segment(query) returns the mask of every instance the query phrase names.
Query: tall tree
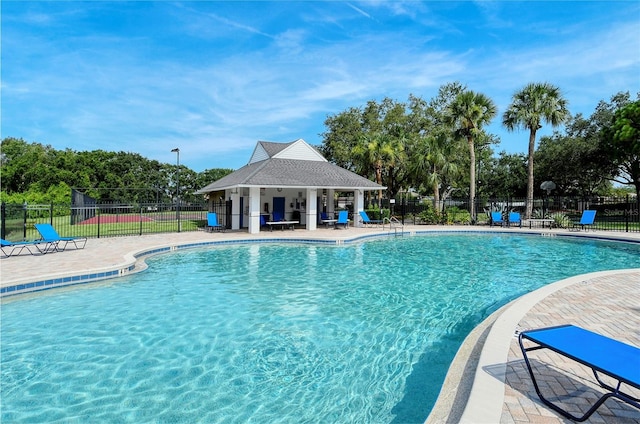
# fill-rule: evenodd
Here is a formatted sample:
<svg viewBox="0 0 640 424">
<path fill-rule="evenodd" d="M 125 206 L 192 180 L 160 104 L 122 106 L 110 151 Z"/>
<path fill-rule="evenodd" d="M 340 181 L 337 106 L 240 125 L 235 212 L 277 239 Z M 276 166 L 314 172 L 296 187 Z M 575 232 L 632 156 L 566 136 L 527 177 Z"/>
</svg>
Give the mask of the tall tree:
<svg viewBox="0 0 640 424">
<path fill-rule="evenodd" d="M 434 131 L 428 135 L 420 136 L 417 141 L 413 144 L 412 155 L 409 161 L 409 170 L 414 180 L 418 185 L 424 185 L 432 191 L 434 199 L 433 202 L 434 207 L 438 212 L 442 212 L 443 203 L 445 199 L 442 195 L 441 189 L 448 178 L 456 175 L 458 171 L 458 166 L 455 161 L 456 155 L 453 150 L 456 149 L 456 144 L 451 142 L 451 138 L 447 131 Z"/>
<path fill-rule="evenodd" d="M 586 137 L 562 135 L 557 133 L 550 137 L 542 137 L 535 154 L 536 172 L 536 185 L 544 181 L 553 181 L 558 186 L 554 194 L 563 195 L 579 195 L 585 197 L 592 195 L 606 187 L 610 174 L 604 172 L 606 167 L 597 143 L 591 143 Z"/>
<path fill-rule="evenodd" d="M 329 116 L 325 119 L 324 124 L 327 129 L 322 135 L 323 141 L 320 150 L 324 157 L 339 166 L 352 171 L 357 172 L 357 166 L 353 160 L 353 156 L 351 152 L 363 134 L 362 109 L 352 107 L 336 115 Z"/>
<path fill-rule="evenodd" d="M 2 140 L 0 160 L 0 179 L 2 183 L 2 193 L 8 196 L 28 193 L 30 196 L 22 196 L 28 201 L 41 201 L 44 194 L 53 194 L 49 198 L 60 198 L 59 193 L 68 188 L 67 201 L 72 197 L 69 188 L 76 188 L 101 201 L 112 200 L 126 202 L 164 202 L 171 198 L 175 185 L 172 179 L 177 169 L 175 165 L 163 164 L 157 161 L 147 159 L 136 153 L 126 152 L 111 152 L 100 150 L 76 152 L 70 149 L 57 150 L 50 146 L 9 137 Z M 232 171 L 223 169 L 206 171 L 200 175 L 181 164 L 180 193 L 185 201 L 198 202 L 202 197 L 193 195 L 194 191 Z"/>
<path fill-rule="evenodd" d="M 435 209 L 441 211 L 446 196 L 454 187 L 450 186 L 446 187 L 447 183 L 452 181 L 458 172 L 459 149 L 446 123 L 446 114 L 449 104 L 466 88 L 457 82 L 443 84 L 439 89 L 436 97 L 427 102 L 421 98 L 411 95 L 409 99 L 409 111 L 408 122 L 410 147 L 406 148 L 409 153 L 408 172 L 411 177 L 410 182 L 415 188 L 423 188 L 433 192 Z"/>
<path fill-rule="evenodd" d="M 529 132 L 527 196 L 525 218 L 531 218 L 533 207 L 534 175 L 534 160 L 536 133 L 541 127 L 543 122 L 550 124 L 554 127 L 559 126 L 569 118 L 570 114 L 567 108 L 567 101 L 561 93 L 559 88 L 549 83 L 530 83 L 513 95 L 512 102 L 503 115 L 503 124 L 509 132 L 522 127 Z"/>
<path fill-rule="evenodd" d="M 327 159 L 338 165 L 346 168 L 386 186 L 388 195 L 393 197 L 397 192 L 406 179 L 405 165 L 406 151 L 406 143 L 408 139 L 406 105 L 385 97 L 381 102 L 370 100 L 363 108 L 352 108 L 326 119 L 325 124 L 328 130 L 322 134 L 323 138 L 323 144 L 320 149 Z M 381 192 L 377 194 L 380 201 Z"/>
<path fill-rule="evenodd" d="M 1 146 L 2 158 L 0 167 L 2 186 L 2 190 L 10 194 L 25 192 L 37 186 L 40 191 L 46 192 L 50 185 L 56 185 L 59 181 L 57 169 L 52 166 L 56 157 L 56 151 L 49 145 L 44 145 L 40 143 L 28 143 L 22 139 L 9 137 L 2 140 Z"/>
<path fill-rule="evenodd" d="M 361 162 L 374 169 L 376 182 L 381 185 L 383 184 L 382 178 L 385 167 L 396 160 L 398 152 L 396 143 L 386 134 L 378 132 L 364 134 L 359 144 L 352 149 L 352 154 L 359 158 Z M 382 194 L 382 190 L 378 191 L 378 205 L 381 206 Z"/>
<path fill-rule="evenodd" d="M 635 186 L 637 199 L 640 205 L 640 100 L 628 104 L 617 111 L 614 116 L 610 127 L 603 131 L 604 144 L 608 147 L 609 154 L 617 168 L 619 173 L 615 180 L 623 184 Z"/>
<path fill-rule="evenodd" d="M 458 94 L 448 108 L 447 121 L 452 125 L 454 133 L 457 138 L 466 140 L 469 149 L 470 167 L 469 178 L 470 176 L 470 188 L 469 192 L 470 212 L 473 221 L 475 222 L 476 218 L 476 208 L 475 204 L 476 190 L 476 167 L 475 142 L 482 138 L 483 130 L 483 126 L 490 123 L 497 113 L 497 108 L 492 100 L 483 94 L 468 90 Z"/>
<path fill-rule="evenodd" d="M 526 193 L 526 177 L 527 173 L 526 160 L 526 156 L 520 153 L 512 154 L 503 151 L 496 157 L 490 157 L 483 173 L 480 173 L 485 180 L 482 186 L 484 190 L 484 194 L 491 198 L 504 198 L 523 197 Z"/>
</svg>

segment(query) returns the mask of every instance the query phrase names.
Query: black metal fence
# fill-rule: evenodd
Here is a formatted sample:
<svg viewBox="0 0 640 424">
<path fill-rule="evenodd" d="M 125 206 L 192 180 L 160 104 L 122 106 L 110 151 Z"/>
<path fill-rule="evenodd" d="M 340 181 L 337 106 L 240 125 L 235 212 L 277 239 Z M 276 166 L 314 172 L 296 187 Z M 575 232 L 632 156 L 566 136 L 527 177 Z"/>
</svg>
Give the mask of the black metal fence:
<svg viewBox="0 0 640 424">
<path fill-rule="evenodd" d="M 533 199 L 533 212 L 531 218 L 552 220 L 552 222 L 547 221 L 546 225 L 556 228 L 570 228 L 579 221 L 584 210 L 596 210 L 596 215 L 593 229 L 607 231 L 640 232 L 640 221 L 639 204 L 636 198 L 629 196 L 621 198 L 607 197 L 578 198 L 572 197 L 550 197 Z M 476 217 L 471 216 L 468 199 L 449 198 L 435 206 L 432 199 L 409 199 L 401 200 L 394 204 L 386 203 L 384 207 L 390 209 L 391 214 L 401 219 L 406 223 L 421 224 L 457 224 L 486 225 L 490 224 L 490 212 L 501 212 L 506 217 L 509 212 L 520 212 L 523 218 L 525 217 L 526 199 L 522 198 L 498 199 L 480 199 L 475 203 Z M 523 225 L 534 227 L 542 224 L 540 221 L 528 221 L 524 220 Z"/>
<path fill-rule="evenodd" d="M 208 211 L 217 212 L 219 222 L 227 227 L 230 222 L 230 205 L 226 202 L 211 204 L 122 204 L 118 203 L 96 204 L 85 206 L 76 206 L 52 204 L 48 205 L 13 204 L 1 203 L 0 208 L 0 228 L 1 238 L 12 241 L 33 240 L 40 238 L 33 224 L 50 222 L 62 237 L 105 237 L 174 232 L 196 231 L 205 227 Z"/>
<path fill-rule="evenodd" d="M 2 204 L 0 208 L 0 228 L 1 238 L 12 241 L 33 240 L 40 237 L 34 227 L 35 223 L 51 223 L 62 237 L 104 237 L 194 231 L 206 227 L 207 211 L 217 212 L 219 223 L 230 229 L 231 221 L 231 202 L 222 201 L 213 205 L 203 204 L 119 204 L 114 203 L 83 206 L 57 205 Z M 599 197 L 589 198 L 547 197 L 534 199 L 532 218 L 547 219 L 546 224 L 556 228 L 569 228 L 580 220 L 583 210 L 597 210 L 593 229 L 607 231 L 640 232 L 640 215 L 637 199 L 630 197 L 614 198 Z M 383 208 L 390 214 L 405 222 L 419 225 L 439 224 L 490 225 L 490 212 L 499 211 L 506 216 L 510 211 L 520 212 L 524 218 L 526 199 L 483 199 L 476 202 L 476 216 L 471 216 L 468 199 L 449 198 L 435 205 L 432 199 L 400 199 L 395 203 L 384 201 Z M 536 227 L 541 221 L 525 221 L 523 225 Z M 379 211 L 371 211 L 370 218 L 379 219 Z"/>
</svg>

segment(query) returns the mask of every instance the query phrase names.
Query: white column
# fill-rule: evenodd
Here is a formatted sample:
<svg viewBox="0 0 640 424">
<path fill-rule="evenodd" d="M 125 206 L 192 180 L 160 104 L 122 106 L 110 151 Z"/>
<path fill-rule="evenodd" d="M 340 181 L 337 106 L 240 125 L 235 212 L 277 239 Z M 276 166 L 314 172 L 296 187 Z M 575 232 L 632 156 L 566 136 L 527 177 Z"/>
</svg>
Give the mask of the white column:
<svg viewBox="0 0 640 424">
<path fill-rule="evenodd" d="M 317 206 L 317 189 L 313 188 L 307 188 L 306 193 L 306 206 L 305 210 L 306 216 L 306 229 L 312 231 L 317 229 L 317 213 L 318 215 Z"/>
<path fill-rule="evenodd" d="M 250 234 L 258 234 L 260 231 L 260 200 L 261 202 L 260 193 L 260 187 L 250 187 L 249 200 L 249 222 L 248 229 Z"/>
<path fill-rule="evenodd" d="M 364 196 L 362 190 L 356 189 L 354 192 L 354 208 L 353 225 L 356 227 L 362 227 L 362 222 L 360 218 L 360 212 L 364 210 Z"/>
<path fill-rule="evenodd" d="M 240 230 L 240 215 L 242 212 L 240 209 L 240 193 L 239 195 L 240 190 L 239 188 L 235 188 L 227 191 L 228 195 L 228 199 L 232 202 L 231 225 L 231 229 L 236 230 Z"/>
<path fill-rule="evenodd" d="M 334 217 L 335 215 L 335 190 L 333 189 L 327 189 L 327 207 L 326 211 L 330 218 Z"/>
</svg>

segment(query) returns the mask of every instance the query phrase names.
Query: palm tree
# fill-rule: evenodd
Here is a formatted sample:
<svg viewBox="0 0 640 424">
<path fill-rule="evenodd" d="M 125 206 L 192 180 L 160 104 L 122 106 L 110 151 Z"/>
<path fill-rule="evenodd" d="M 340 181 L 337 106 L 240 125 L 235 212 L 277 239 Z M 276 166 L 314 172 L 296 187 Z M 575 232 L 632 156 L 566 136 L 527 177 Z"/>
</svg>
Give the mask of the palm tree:
<svg viewBox="0 0 640 424">
<path fill-rule="evenodd" d="M 559 88 L 549 83 L 530 83 L 513 95 L 512 102 L 504 113 L 503 118 L 503 125 L 510 131 L 520 128 L 529 129 L 528 168 L 527 199 L 526 204 L 525 218 L 529 219 L 532 215 L 533 205 L 534 175 L 534 159 L 536 132 L 541 128 L 543 121 L 557 127 L 571 117 L 567 107 L 567 101 L 562 95 Z"/>
<path fill-rule="evenodd" d="M 382 185 L 383 175 L 384 170 L 389 166 L 394 164 L 397 159 L 400 151 L 398 142 L 393 140 L 386 134 L 378 132 L 373 132 L 364 135 L 356 146 L 352 150 L 352 152 L 362 166 L 361 175 L 368 174 L 367 169 L 373 168 L 375 175 L 375 179 L 378 184 Z M 378 206 L 381 207 L 382 195 L 382 190 L 378 191 Z"/>
<path fill-rule="evenodd" d="M 458 168 L 454 160 L 455 152 L 453 152 L 454 146 L 449 135 L 444 131 L 437 131 L 427 136 L 418 136 L 417 141 L 413 147 L 413 154 L 408 165 L 410 171 L 415 181 L 421 181 L 425 179 L 426 186 L 432 189 L 434 196 L 433 207 L 440 213 L 442 209 L 441 193 L 440 189 L 442 184 L 446 177 L 457 173 Z"/>
<path fill-rule="evenodd" d="M 470 90 L 461 92 L 448 107 L 447 118 L 447 123 L 452 126 L 456 138 L 460 138 L 465 139 L 468 145 L 470 158 L 470 189 L 469 193 L 470 209 L 470 213 L 474 223 L 476 220 L 475 194 L 476 190 L 476 172 L 475 141 L 482 133 L 482 127 L 493 119 L 497 113 L 497 109 L 493 101 L 488 97 L 483 94 L 474 92 Z"/>
</svg>

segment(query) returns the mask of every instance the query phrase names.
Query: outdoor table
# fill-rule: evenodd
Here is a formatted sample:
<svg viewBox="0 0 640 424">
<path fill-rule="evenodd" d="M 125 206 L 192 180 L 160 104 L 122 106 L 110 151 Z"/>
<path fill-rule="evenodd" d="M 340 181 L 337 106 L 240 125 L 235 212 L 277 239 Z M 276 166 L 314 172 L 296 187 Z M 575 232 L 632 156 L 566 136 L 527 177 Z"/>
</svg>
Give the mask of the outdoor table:
<svg viewBox="0 0 640 424">
<path fill-rule="evenodd" d="M 542 226 L 543 229 L 545 227 L 545 223 L 547 223 L 549 224 L 549 228 L 551 228 L 551 226 L 554 221 L 553 219 L 529 219 L 529 224 L 530 230 L 532 227 L 532 223 L 540 223 Z"/>
<path fill-rule="evenodd" d="M 282 230 L 284 231 L 284 229 L 287 225 L 293 232 L 295 224 L 299 224 L 299 221 L 269 221 L 265 223 L 270 226 L 270 231 L 273 231 L 273 227 L 276 226 L 280 225 Z"/>
<path fill-rule="evenodd" d="M 321 220 L 321 223 L 325 224 L 326 228 L 327 227 L 330 225 L 334 225 L 337 221 L 337 219 L 323 219 L 325 220 Z"/>
</svg>

